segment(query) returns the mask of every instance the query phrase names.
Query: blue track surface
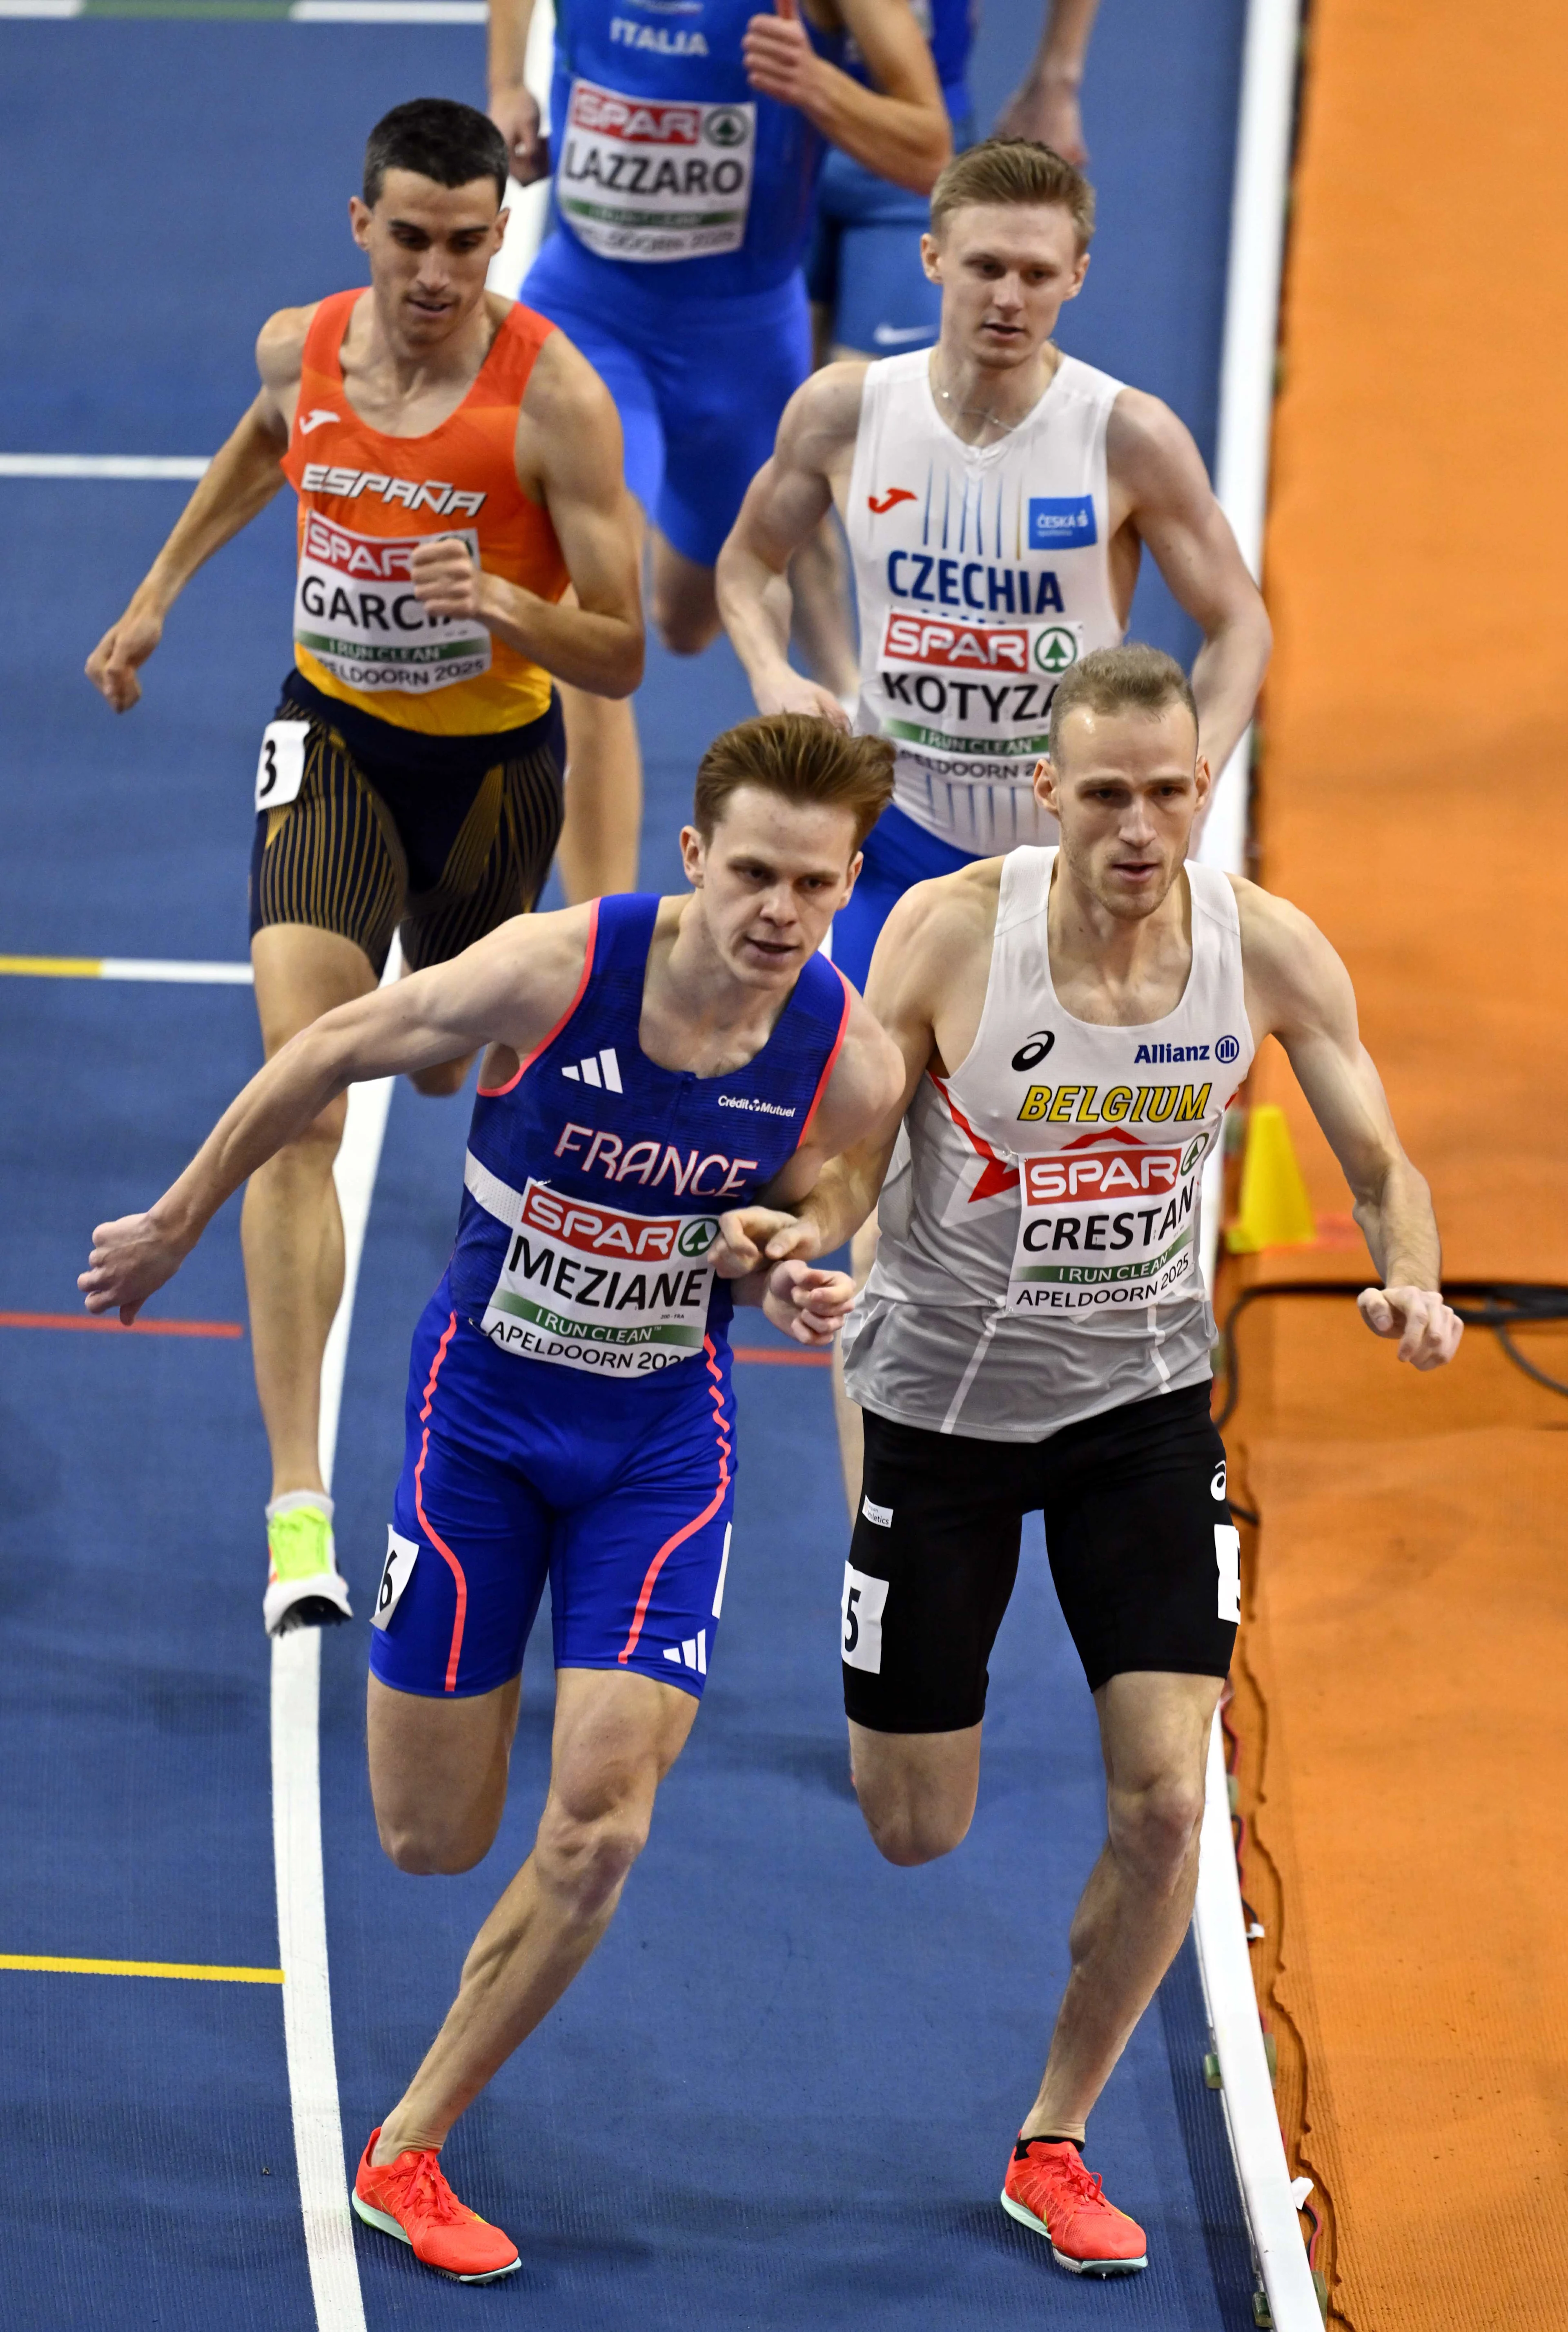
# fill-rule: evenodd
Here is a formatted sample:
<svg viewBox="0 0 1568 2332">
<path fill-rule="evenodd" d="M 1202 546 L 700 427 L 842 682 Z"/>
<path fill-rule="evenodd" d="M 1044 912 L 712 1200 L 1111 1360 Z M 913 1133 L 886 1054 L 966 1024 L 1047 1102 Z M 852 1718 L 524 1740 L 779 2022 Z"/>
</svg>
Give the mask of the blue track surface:
<svg viewBox="0 0 1568 2332">
<path fill-rule="evenodd" d="M 825 1376 L 813 1369 L 740 1367 L 741 1487 L 721 1665 L 609 1939 L 567 2000 L 459 2128 L 448 2153 L 458 2190 L 521 2242 L 525 2271 L 483 2299 L 434 2279 L 383 2238 L 359 2238 L 368 2325 L 436 2325 L 479 2308 L 542 2327 L 912 2327 L 913 2332 L 1099 2322 L 1213 2331 L 1250 2322 L 1247 2267 L 1185 1954 L 1095 2114 L 1091 2159 L 1152 2238 L 1150 2273 L 1112 2290 L 1075 2284 L 995 2207 L 1009 2136 L 1030 2098 L 1066 1961 L 1066 1922 L 1103 1823 L 1092 1711 L 1049 1593 L 1037 1528 L 996 1659 L 980 1811 L 967 1846 L 946 1864 L 901 1874 L 875 1856 L 848 1791 L 834 1642 L 845 1531 Z M 4 1553 L 0 1951 L 265 1965 L 276 1962 L 259 1512 L 266 1470 L 245 1343 L 0 1330 Z M 479 34 L 452 30 L 100 22 L 0 24 L 0 198 L 48 226 L 13 255 L 12 358 L 0 378 L 0 450 L 199 454 L 216 443 L 251 396 L 250 346 L 266 311 L 356 279 L 343 213 L 365 128 L 417 91 L 478 96 Z M 287 660 L 289 516 L 280 504 L 200 577 L 175 614 L 138 712 L 117 723 L 79 678 L 81 662 L 167 531 L 184 487 L 0 482 L 5 598 L 0 951 L 239 957 L 254 741 Z M 33 2331 L 311 2324 L 276 1990 L 2 1972 L 13 2106 L 5 2148 L 5 2319 Z M 246 992 L 3 980 L 0 1310 L 67 1312 L 91 1224 L 161 1189 L 260 1055 Z M 1067 344 L 1171 398 L 1210 454 L 1240 5 L 1105 0 L 1085 111 L 1102 200 L 1102 241 Z M 339 2085 L 352 2151 L 397 2093 L 448 2000 L 467 1941 L 530 1839 L 549 1754 L 548 1632 L 530 1653 L 512 1811 L 490 1861 L 461 1881 L 403 1878 L 378 1854 L 363 1771 L 363 1623 L 324 1641 L 321 1782 Z M 450 1245 L 464 1112 L 396 1094 L 360 1282 L 339 1446 L 339 1546 L 364 1610 L 398 1464 L 407 1334 Z M 641 703 L 650 784 L 645 879 L 669 885 L 696 750 L 747 703 L 732 659 L 716 650 L 693 670 L 656 657 Z M 156 1308 L 188 1319 L 244 1317 L 234 1208 Z M 1019 2 L 993 4 L 976 71 L 984 111 L 1000 101 L 1030 37 Z M 1185 648 L 1180 620 L 1150 592 L 1138 628 Z"/>
</svg>

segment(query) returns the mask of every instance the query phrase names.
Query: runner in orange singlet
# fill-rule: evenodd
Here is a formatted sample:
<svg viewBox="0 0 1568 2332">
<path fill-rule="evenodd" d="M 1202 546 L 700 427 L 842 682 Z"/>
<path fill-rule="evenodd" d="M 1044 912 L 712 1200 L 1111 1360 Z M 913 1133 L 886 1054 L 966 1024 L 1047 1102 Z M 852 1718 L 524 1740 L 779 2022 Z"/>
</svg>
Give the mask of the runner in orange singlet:
<svg viewBox="0 0 1568 2332">
<path fill-rule="evenodd" d="M 250 913 L 256 999 L 268 1057 L 320 1015 L 375 988 L 397 929 L 410 968 L 444 961 L 535 902 L 561 829 L 563 755 L 556 679 L 604 696 L 626 696 L 640 680 L 643 651 L 635 515 L 623 484 L 619 423 L 604 385 L 567 339 L 541 317 L 485 292 L 485 272 L 504 233 L 505 143 L 475 110 L 440 99 L 399 106 L 372 131 L 351 229 L 369 264 L 372 285 L 272 316 L 257 341 L 262 391 L 215 459 L 126 611 L 90 657 L 87 674 L 118 712 L 139 700 L 139 669 L 158 645 L 169 606 L 200 565 L 291 482 L 300 496 L 294 663 L 258 755 Z M 320 1365 L 344 1280 L 342 1231 L 331 1172 L 346 1114 L 339 1101 L 250 1180 L 242 1222 L 257 1381 L 273 1462 L 264 1618 L 270 1631 L 349 1617 L 319 1455 Z M 425 1093 L 455 1093 L 469 1064 L 460 1059 L 416 1075 Z"/>
</svg>

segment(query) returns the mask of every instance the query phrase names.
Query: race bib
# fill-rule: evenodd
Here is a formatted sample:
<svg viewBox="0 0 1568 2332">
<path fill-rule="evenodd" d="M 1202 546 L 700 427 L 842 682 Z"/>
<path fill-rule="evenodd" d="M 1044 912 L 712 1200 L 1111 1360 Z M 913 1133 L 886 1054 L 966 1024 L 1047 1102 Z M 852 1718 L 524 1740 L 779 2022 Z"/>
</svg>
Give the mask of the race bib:
<svg viewBox="0 0 1568 2332">
<path fill-rule="evenodd" d="M 306 743 L 310 723 L 301 720 L 281 720 L 271 722 L 264 728 L 257 765 L 255 785 L 255 808 L 258 812 L 289 804 L 297 798 L 302 782 Z"/>
<path fill-rule="evenodd" d="M 901 745 L 942 760 L 977 760 L 988 779 L 999 775 L 994 764 L 1015 762 L 1019 784 L 1030 782 L 1034 763 L 1048 751 L 1048 711 L 1056 683 L 1079 658 L 1083 645 L 1081 624 L 1058 618 L 987 625 L 898 608 L 887 613 L 877 664 L 882 731 Z"/>
<path fill-rule="evenodd" d="M 572 83 L 555 184 L 556 205 L 580 243 L 601 257 L 639 262 L 667 262 L 733 252 L 743 244 L 753 182 L 756 131 L 756 104 L 657 103 L 633 98 L 580 79 Z"/>
<path fill-rule="evenodd" d="M 1192 1292 L 1200 1285 L 1195 1238 L 1201 1164 L 1209 1145 L 1207 1132 L 1180 1141 L 1143 1142 L 1109 1126 L 1053 1153 L 1019 1159 L 1020 1219 L 1008 1291 L 1008 1309 L 1069 1321 L 1113 1309 L 1131 1309 Z"/>
<path fill-rule="evenodd" d="M 415 550 L 436 538 L 427 534 L 401 539 L 359 534 L 312 511 L 307 516 L 300 559 L 294 616 L 294 641 L 343 684 L 363 693 L 387 688 L 425 693 L 473 679 L 490 669 L 492 636 L 478 617 L 449 618 L 430 615 L 419 601 L 409 579 L 409 563 Z M 473 529 L 445 529 L 441 531 L 464 542 L 478 564 L 478 537 Z"/>
<path fill-rule="evenodd" d="M 384 1630 L 392 1618 L 411 1575 L 420 1550 L 418 1543 L 404 1538 L 389 1524 L 387 1550 L 371 1617 L 371 1626 Z"/>
<path fill-rule="evenodd" d="M 719 1228 L 712 1217 L 638 1215 L 566 1196 L 531 1177 L 504 1264 L 479 1325 L 500 1350 L 602 1375 L 638 1376 L 655 1372 L 702 1351 L 714 1272 L 703 1258 Z"/>
</svg>

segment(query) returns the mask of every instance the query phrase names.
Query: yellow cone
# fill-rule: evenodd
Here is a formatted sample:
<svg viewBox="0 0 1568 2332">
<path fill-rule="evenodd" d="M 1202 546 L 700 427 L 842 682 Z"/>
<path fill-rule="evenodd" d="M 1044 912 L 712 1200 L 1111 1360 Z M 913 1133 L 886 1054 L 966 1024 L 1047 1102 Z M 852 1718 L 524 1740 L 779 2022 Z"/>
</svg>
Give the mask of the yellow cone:
<svg viewBox="0 0 1568 2332">
<path fill-rule="evenodd" d="M 1257 1104 L 1248 1112 L 1238 1218 L 1227 1232 L 1227 1245 L 1233 1253 L 1256 1253 L 1265 1248 L 1308 1244 L 1316 1239 L 1315 1221 L 1283 1109 L 1278 1104 Z"/>
</svg>

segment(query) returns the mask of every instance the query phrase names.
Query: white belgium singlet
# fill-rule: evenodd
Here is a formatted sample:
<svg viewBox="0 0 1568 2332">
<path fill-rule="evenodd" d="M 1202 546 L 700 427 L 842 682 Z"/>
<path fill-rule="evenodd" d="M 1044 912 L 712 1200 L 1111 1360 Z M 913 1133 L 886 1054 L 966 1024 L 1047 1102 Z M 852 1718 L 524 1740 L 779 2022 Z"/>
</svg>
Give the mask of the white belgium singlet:
<svg viewBox="0 0 1568 2332">
<path fill-rule="evenodd" d="M 856 730 L 886 736 L 897 746 L 894 801 L 927 832 L 977 855 L 1055 839 L 1055 822 L 1037 808 L 1032 790 L 1033 766 L 1047 748 L 1047 716 L 1057 678 L 1086 652 L 1122 641 L 1107 564 L 1108 500 L 1105 443 L 1110 412 L 1122 383 L 1066 356 L 1031 415 L 1006 436 L 981 449 L 964 444 L 942 418 L 929 382 L 930 350 L 919 349 L 867 367 L 846 517 L 859 609 L 861 679 Z"/>
<path fill-rule="evenodd" d="M 856 1401 L 897 1422 L 985 1439 L 1037 1441 L 1076 1421 L 1207 1379 L 1214 1329 L 1201 1274 L 1199 1221 L 1202 1163 L 1219 1139 L 1225 1108 L 1249 1067 L 1254 1047 L 1245 1008 L 1238 911 L 1229 880 L 1221 871 L 1189 862 L 1192 962 L 1180 1003 L 1161 1021 L 1122 1027 L 1083 1023 L 1063 1010 L 1051 983 L 1046 913 L 1056 850 L 1025 846 L 1004 857 L 988 990 L 973 1048 L 947 1078 L 927 1074 L 909 1107 L 879 1204 L 881 1239 L 876 1264 L 845 1333 L 847 1388 Z"/>
</svg>

